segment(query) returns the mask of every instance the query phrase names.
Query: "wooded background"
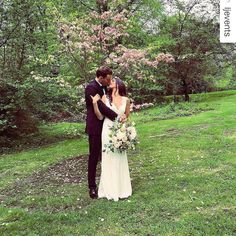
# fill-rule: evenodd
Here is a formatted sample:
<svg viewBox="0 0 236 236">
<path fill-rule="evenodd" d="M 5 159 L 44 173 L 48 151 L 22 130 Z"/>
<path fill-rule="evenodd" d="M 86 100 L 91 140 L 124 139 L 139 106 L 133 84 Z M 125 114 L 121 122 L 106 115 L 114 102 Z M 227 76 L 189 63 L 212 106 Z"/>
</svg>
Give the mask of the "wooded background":
<svg viewBox="0 0 236 236">
<path fill-rule="evenodd" d="M 134 105 L 146 103 L 157 103 L 162 101 L 166 95 L 173 95 L 175 102 L 179 99 L 176 95 L 183 95 L 184 101 L 189 101 L 189 94 L 231 89 L 236 89 L 236 57 L 234 44 L 219 44 L 219 0 L 206 0 L 202 1 L 194 0 L 185 1 L 175 0 L 117 0 L 113 1 L 99 0 L 95 1 L 69 0 L 65 1 L 57 0 L 44 0 L 40 1 L 26 0 L 2 0 L 0 5 L 0 134 L 2 144 L 22 135 L 36 132 L 38 125 L 44 121 L 84 121 L 84 88 L 88 82 L 94 78 L 96 69 L 100 66 L 105 64 L 111 67 L 116 75 L 121 77 L 127 84 L 129 93 Z M 168 55 L 174 57 L 174 62 L 168 59 Z M 166 58 L 161 58 L 162 53 Z"/>
</svg>

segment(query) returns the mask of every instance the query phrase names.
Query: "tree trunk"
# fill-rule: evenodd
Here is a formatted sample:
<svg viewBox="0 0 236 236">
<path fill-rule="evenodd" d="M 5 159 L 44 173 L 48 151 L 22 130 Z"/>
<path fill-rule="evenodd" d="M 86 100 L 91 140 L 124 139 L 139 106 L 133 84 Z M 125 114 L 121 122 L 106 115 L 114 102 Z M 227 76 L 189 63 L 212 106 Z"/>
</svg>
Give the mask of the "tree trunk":
<svg viewBox="0 0 236 236">
<path fill-rule="evenodd" d="M 183 81 L 183 85 L 184 99 L 186 102 L 189 102 L 190 100 L 188 88 L 188 86 L 185 79 L 181 80 Z"/>
<path fill-rule="evenodd" d="M 185 99 L 185 101 L 188 102 L 190 101 L 190 98 L 188 93 L 186 92 L 184 93 Z"/>
<path fill-rule="evenodd" d="M 108 1 L 98 0 L 96 0 L 97 8 L 98 8 L 98 12 L 101 14 L 109 10 L 108 7 Z"/>
</svg>

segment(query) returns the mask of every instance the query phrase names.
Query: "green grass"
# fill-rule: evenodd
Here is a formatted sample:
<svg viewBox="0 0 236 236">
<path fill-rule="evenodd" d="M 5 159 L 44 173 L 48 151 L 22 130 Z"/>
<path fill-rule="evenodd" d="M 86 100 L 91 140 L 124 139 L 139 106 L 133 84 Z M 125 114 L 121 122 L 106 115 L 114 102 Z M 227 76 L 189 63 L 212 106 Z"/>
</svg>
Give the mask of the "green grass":
<svg viewBox="0 0 236 236">
<path fill-rule="evenodd" d="M 171 235 L 175 236 L 192 235 L 236 235 L 236 229 L 236 122 L 236 91 L 225 91 L 191 96 L 192 102 L 188 105 L 181 103 L 175 106 L 169 104 L 155 107 L 132 115 L 132 119 L 136 121 L 140 142 L 139 148 L 134 152 L 129 152 L 129 161 L 133 190 L 133 194 L 129 199 L 116 202 L 104 200 L 92 200 L 88 197 L 86 175 L 86 155 L 88 151 L 87 141 L 84 137 L 53 143 L 49 145 L 0 156 L 0 235 L 125 235 Z M 59 133 L 64 125 L 57 124 L 49 130 L 45 128 L 49 136 L 54 132 Z M 71 180 L 77 175 L 79 182 L 62 182 L 68 175 Z"/>
</svg>

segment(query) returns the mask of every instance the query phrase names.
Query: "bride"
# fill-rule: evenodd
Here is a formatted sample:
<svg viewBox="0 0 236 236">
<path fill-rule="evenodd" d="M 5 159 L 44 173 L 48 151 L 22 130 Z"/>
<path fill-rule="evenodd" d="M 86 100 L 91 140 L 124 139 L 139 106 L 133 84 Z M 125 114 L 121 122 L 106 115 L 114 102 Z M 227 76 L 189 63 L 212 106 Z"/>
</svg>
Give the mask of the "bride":
<svg viewBox="0 0 236 236">
<path fill-rule="evenodd" d="M 102 152 L 101 170 L 101 174 L 99 186 L 98 191 L 98 197 L 116 201 L 131 196 L 132 192 L 131 182 L 126 151 L 121 153 L 115 150 L 114 152 L 110 151 Z M 121 79 L 116 77 L 111 80 L 109 87 L 109 92 L 107 96 L 105 94 L 102 98 L 102 101 L 111 109 L 117 113 L 119 117 L 125 114 L 128 118 L 130 111 L 130 100 L 126 96 L 126 89 L 125 85 Z M 103 125 L 102 134 L 102 150 L 105 150 L 105 145 L 109 143 L 110 137 L 109 138 L 110 130 L 114 122 L 105 117 Z M 98 108 L 97 102 L 100 98 L 98 94 L 93 97 L 92 96 L 94 109 L 96 115 L 100 120 L 104 119 Z"/>
</svg>

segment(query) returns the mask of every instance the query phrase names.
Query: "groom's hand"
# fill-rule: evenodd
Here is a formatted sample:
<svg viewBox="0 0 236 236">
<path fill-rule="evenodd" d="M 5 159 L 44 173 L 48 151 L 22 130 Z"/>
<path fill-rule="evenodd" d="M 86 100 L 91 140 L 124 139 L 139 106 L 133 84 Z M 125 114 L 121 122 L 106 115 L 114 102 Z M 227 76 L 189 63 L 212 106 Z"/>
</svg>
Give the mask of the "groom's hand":
<svg viewBox="0 0 236 236">
<path fill-rule="evenodd" d="M 102 99 L 103 103 L 106 103 L 106 99 L 107 99 L 105 94 L 104 96 L 103 94 Z"/>
<path fill-rule="evenodd" d="M 99 94 L 97 94 L 94 96 L 90 95 L 90 96 L 92 99 L 93 105 L 95 102 L 96 104 L 98 100 L 99 101 L 101 98 Z"/>
</svg>

